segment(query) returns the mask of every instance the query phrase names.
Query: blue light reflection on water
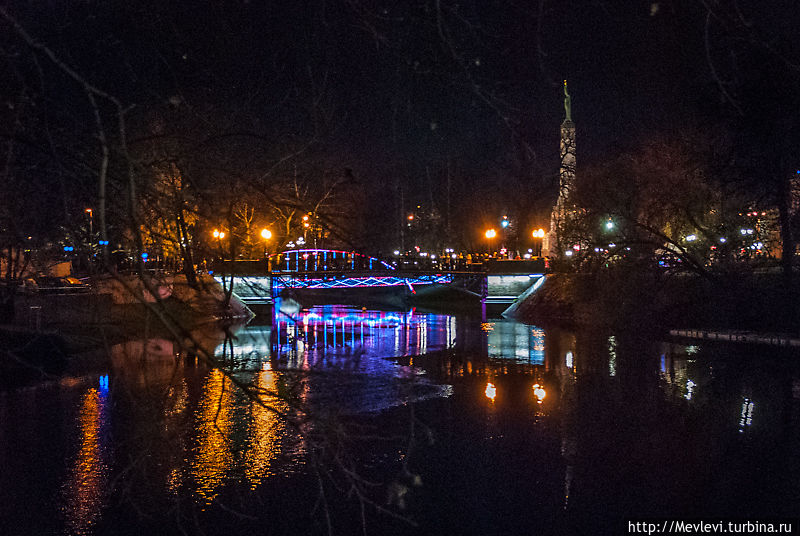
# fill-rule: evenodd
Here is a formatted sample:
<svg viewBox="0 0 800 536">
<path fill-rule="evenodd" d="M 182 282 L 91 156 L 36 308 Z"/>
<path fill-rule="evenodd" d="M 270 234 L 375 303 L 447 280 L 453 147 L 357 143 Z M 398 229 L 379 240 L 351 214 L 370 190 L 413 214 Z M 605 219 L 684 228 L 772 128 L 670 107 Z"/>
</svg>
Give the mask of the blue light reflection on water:
<svg viewBox="0 0 800 536">
<path fill-rule="evenodd" d="M 237 333 L 232 356 L 242 359 L 293 356 L 293 365 L 303 367 L 313 366 L 327 355 L 337 355 L 358 352 L 364 355 L 386 358 L 424 355 L 429 352 L 451 349 L 467 344 L 462 333 L 459 340 L 459 332 L 465 319 L 449 315 L 425 313 L 388 311 L 360 310 L 345 306 L 329 305 L 298 311 L 294 314 L 276 313 L 272 326 L 245 327 Z M 539 328 L 510 321 L 498 320 L 486 324 L 484 346 L 489 358 L 508 359 L 538 365 L 544 365 L 545 353 L 544 331 Z M 224 344 L 217 348 L 217 355 L 225 355 L 229 349 Z M 276 304 L 276 312 L 281 308 Z"/>
<path fill-rule="evenodd" d="M 260 369 L 266 361 L 270 369 L 290 371 L 326 371 L 326 378 L 315 377 L 316 388 L 309 397 L 321 403 L 335 399 L 345 412 L 369 412 L 434 397 L 450 396 L 452 389 L 448 382 L 430 378 L 420 366 L 415 365 L 415 358 L 438 352 L 460 350 L 470 353 L 470 359 L 488 359 L 511 363 L 540 366 L 545 364 L 544 330 L 515 322 L 499 320 L 484 324 L 484 329 L 478 330 L 474 319 L 441 314 L 419 313 L 415 311 L 377 311 L 338 305 L 321 306 L 303 310 L 277 302 L 272 326 L 245 327 L 236 333 L 234 343 L 224 342 L 217 348 L 217 355 L 233 361 L 242 369 Z M 475 332 L 481 333 L 476 341 Z"/>
</svg>

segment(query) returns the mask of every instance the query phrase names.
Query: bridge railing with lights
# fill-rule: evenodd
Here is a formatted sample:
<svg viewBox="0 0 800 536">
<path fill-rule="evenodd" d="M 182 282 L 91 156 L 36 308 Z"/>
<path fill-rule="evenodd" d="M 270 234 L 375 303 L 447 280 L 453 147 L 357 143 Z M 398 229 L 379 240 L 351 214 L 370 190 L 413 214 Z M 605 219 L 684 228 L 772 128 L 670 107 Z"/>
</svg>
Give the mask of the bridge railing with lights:
<svg viewBox="0 0 800 536">
<path fill-rule="evenodd" d="M 215 271 L 232 275 L 252 275 L 256 273 L 271 272 L 301 272 L 305 273 L 328 272 L 347 272 L 380 271 L 395 270 L 394 266 L 381 259 L 351 251 L 316 249 L 304 249 L 302 250 L 292 250 L 271 254 L 267 258 L 259 260 L 246 260 L 224 261 L 216 263 Z"/>
</svg>

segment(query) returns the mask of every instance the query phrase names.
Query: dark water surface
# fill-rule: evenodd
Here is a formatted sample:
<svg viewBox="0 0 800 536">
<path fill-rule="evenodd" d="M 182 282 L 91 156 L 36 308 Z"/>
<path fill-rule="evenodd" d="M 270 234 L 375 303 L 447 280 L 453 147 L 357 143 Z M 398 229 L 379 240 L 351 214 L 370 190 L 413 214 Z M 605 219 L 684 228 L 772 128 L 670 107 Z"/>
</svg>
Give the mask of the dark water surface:
<svg viewBox="0 0 800 536">
<path fill-rule="evenodd" d="M 643 336 L 583 329 L 574 332 L 464 316 L 368 311 L 328 305 L 277 319 L 275 326 L 246 326 L 227 339 L 211 330 L 206 335 L 233 372 L 231 378 L 196 362 L 167 340 L 146 339 L 112 347 L 110 370 L 0 394 L 0 534 L 325 534 L 329 523 L 338 534 L 436 534 L 626 534 L 627 520 L 666 516 L 759 519 L 800 515 L 800 354 L 768 347 L 663 342 Z M 266 408 L 241 389 L 242 385 L 268 402 Z"/>
</svg>

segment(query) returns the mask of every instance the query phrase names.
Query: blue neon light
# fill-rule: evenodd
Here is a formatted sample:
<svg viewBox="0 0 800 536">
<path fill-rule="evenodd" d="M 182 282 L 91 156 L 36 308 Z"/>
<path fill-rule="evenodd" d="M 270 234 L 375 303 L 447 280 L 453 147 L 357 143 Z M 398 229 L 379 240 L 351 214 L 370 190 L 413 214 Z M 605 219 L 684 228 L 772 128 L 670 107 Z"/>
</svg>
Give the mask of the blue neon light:
<svg viewBox="0 0 800 536">
<path fill-rule="evenodd" d="M 406 285 L 413 289 L 413 285 L 447 284 L 451 283 L 455 277 L 451 274 L 435 274 L 431 275 L 421 275 L 414 277 L 376 276 L 368 277 L 318 278 L 274 278 L 273 290 L 279 288 L 312 289 L 334 289 L 399 286 Z"/>
<path fill-rule="evenodd" d="M 102 375 L 99 379 L 99 391 L 102 393 L 107 393 L 109 388 L 109 376 L 107 375 Z"/>
</svg>

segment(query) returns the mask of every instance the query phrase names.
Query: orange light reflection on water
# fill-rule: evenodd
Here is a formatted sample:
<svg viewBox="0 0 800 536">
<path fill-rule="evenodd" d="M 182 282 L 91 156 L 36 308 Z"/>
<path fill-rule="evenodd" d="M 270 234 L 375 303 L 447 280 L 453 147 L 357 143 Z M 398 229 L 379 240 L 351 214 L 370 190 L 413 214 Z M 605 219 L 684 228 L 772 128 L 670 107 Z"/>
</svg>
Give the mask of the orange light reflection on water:
<svg viewBox="0 0 800 536">
<path fill-rule="evenodd" d="M 272 475 L 271 463 L 280 450 L 280 442 L 285 434 L 285 423 L 275 410 L 282 411 L 287 410 L 284 404 L 271 394 L 277 391 L 276 373 L 269 369 L 262 369 L 257 374 L 256 385 L 259 395 L 259 401 L 252 401 L 252 416 L 248 449 L 245 454 L 245 476 L 249 480 L 251 489 L 255 489 L 263 480 Z"/>
<path fill-rule="evenodd" d="M 285 403 L 276 396 L 278 389 L 278 374 L 267 366 L 256 372 L 253 385 L 258 400 L 250 400 L 248 404 L 242 404 L 243 393 L 220 370 L 214 370 L 209 373 L 196 416 L 197 427 L 196 432 L 197 446 L 189 463 L 189 472 L 197 496 L 207 504 L 213 502 L 227 482 L 246 481 L 253 490 L 274 473 L 273 462 L 282 449 L 282 441 L 287 437 L 286 424 L 279 412 L 285 412 L 287 408 Z M 177 489 L 177 474 L 171 474 L 169 485 Z M 242 425 L 246 425 L 246 434 L 242 435 Z"/>
<path fill-rule="evenodd" d="M 82 398 L 78 420 L 80 428 L 80 447 L 70 470 L 71 474 L 64 487 L 66 502 L 63 510 L 70 533 L 79 535 L 90 534 L 93 525 L 98 519 L 103 503 L 103 491 L 107 477 L 107 467 L 102 459 L 102 450 L 100 434 L 105 396 L 94 388 L 89 388 Z"/>
<path fill-rule="evenodd" d="M 195 492 L 207 503 L 211 503 L 219 493 L 219 489 L 233 464 L 233 456 L 231 450 L 230 437 L 232 426 L 233 385 L 221 371 L 214 369 L 209 374 L 198 410 L 197 448 L 195 457 L 191 460 L 189 471 L 197 487 Z"/>
</svg>

